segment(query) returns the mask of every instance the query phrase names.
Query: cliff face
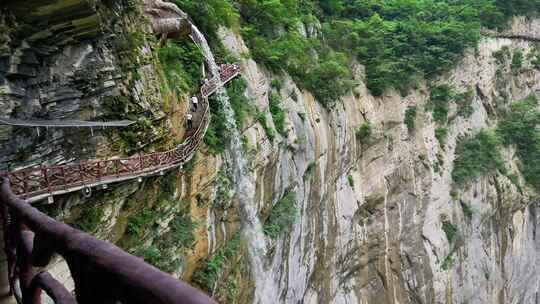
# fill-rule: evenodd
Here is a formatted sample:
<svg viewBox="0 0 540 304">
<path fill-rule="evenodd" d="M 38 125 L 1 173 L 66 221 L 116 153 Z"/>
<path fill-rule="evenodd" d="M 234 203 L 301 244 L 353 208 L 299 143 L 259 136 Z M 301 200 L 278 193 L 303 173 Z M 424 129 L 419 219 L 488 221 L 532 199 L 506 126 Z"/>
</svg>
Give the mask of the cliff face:
<svg viewBox="0 0 540 304">
<path fill-rule="evenodd" d="M 78 1 L 36 1 L 22 3 L 15 1 L 5 4 L 1 17 L 5 36 L 0 57 L 0 102 L 3 117 L 29 120 L 44 119 L 112 120 L 120 117 L 119 112 L 125 112 L 124 117 L 138 122 L 136 129 L 131 131 L 138 135 L 145 134 L 154 140 L 160 137 L 159 128 L 164 127 L 157 121 L 164 118 L 159 76 L 153 67 L 156 58 L 151 51 L 156 42 L 143 34 L 149 32 L 149 23 L 140 18 L 136 4 L 99 2 L 82 0 Z M 2 127 L 0 138 L 5 149 L 0 152 L 1 167 L 11 169 L 43 163 L 50 164 L 113 156 L 133 149 L 137 144 L 125 134 L 119 139 L 113 134 L 97 130 L 95 136 L 90 130 L 42 129 Z M 155 122 L 152 130 L 145 129 L 143 120 Z M 110 144 L 117 146 L 109 149 Z"/>
<path fill-rule="evenodd" d="M 456 185 L 451 178 L 460 138 L 495 126 L 500 118 L 497 110 L 540 90 L 540 70 L 531 63 L 538 50 L 535 43 L 520 39 L 484 38 L 476 50 L 470 50 L 452 72 L 437 80 L 437 85 L 448 84 L 458 92 L 467 92 L 467 115 L 462 115 L 462 103 L 449 102 L 448 123 L 442 126 L 433 119 L 429 88 L 425 83 L 405 96 L 390 91 L 381 97 L 372 96 L 365 87 L 363 67 L 353 62 L 357 86 L 328 110 L 308 92 L 300 89 L 288 75 L 274 75 L 243 54 L 250 52 L 239 34 L 223 27 L 217 34 L 225 47 L 240 60 L 247 85 L 244 94 L 258 114 L 248 118 L 241 131 L 251 176 L 256 182 L 254 205 L 263 223 L 271 221 L 274 209 L 290 194 L 294 194 L 297 209 L 294 224 L 283 233 L 265 239 L 270 249 L 259 272 L 254 271 L 247 258 L 251 244 L 242 237 L 242 213 L 235 198 L 229 154 L 212 156 L 204 147 L 189 167 L 158 177 L 113 186 L 106 191 L 97 190 L 89 200 L 77 194 L 56 198 L 57 203 L 46 208 L 59 218 L 116 243 L 152 263 L 205 289 L 223 303 L 252 303 L 256 280 L 268 279 L 274 282 L 271 292 L 283 303 L 536 303 L 539 281 L 538 259 L 540 247 L 535 231 L 540 221 L 536 192 L 524 182 L 515 150 L 508 148 L 502 151 L 507 173 L 492 171 L 465 185 Z M 62 16 L 75 10 L 83 19 L 61 20 L 48 26 L 58 28 L 68 38 L 51 41 L 51 33 L 21 31 L 0 40 L 0 57 L 2 115 L 11 117 L 72 118 L 84 119 L 126 117 L 140 122 L 136 129 L 92 134 L 84 130 L 43 130 L 38 137 L 32 130 L 0 127 L 0 140 L 6 149 L 0 150 L 1 166 L 11 168 L 44 162 L 59 163 L 165 149 L 184 132 L 180 123 L 187 102 L 166 88 L 155 52 L 157 45 L 138 5 L 130 6 L 131 1 L 119 3 L 80 1 L 43 1 L 31 15 L 40 20 L 43 13 Z M 269 140 L 268 129 L 276 129 L 269 108 L 270 96 L 278 96 L 285 115 L 285 131 Z M 11 28 L 37 21 L 23 18 L 22 7 L 12 3 L 3 11 L 1 20 Z M 540 22 L 516 18 L 510 31 L 518 33 L 540 28 Z M 519 69 L 512 68 L 512 54 L 521 51 L 524 59 Z M 57 276 L 69 281 L 61 260 L 55 267 Z M 314 35 L 316 26 L 307 24 L 306 31 Z M 34 43 L 33 37 L 40 37 L 49 43 Z M 70 2 L 69 9 L 56 4 Z"/>
<path fill-rule="evenodd" d="M 495 126 L 502 103 L 518 101 L 539 90 L 539 71 L 526 60 L 519 73 L 511 72 L 510 60 L 499 62 L 494 55 L 502 49 L 512 53 L 521 51 L 528 59 L 537 52 L 533 42 L 485 37 L 476 50 L 471 50 L 452 72 L 438 80 L 438 84 L 449 84 L 460 92 L 470 91 L 471 112 L 467 119 L 459 114 L 459 105 L 451 104 L 445 140 L 438 138 L 439 126 L 432 119 L 429 90 L 424 84 L 405 97 L 390 92 L 379 98 L 372 97 L 362 83 L 362 66 L 357 66 L 356 80 L 361 83 L 330 110 L 322 108 L 309 92 L 301 91 L 289 77 L 275 77 L 251 60 L 243 61 L 244 76 L 248 82 L 247 94 L 261 110 L 267 109 L 272 79 L 279 79 L 284 83 L 279 92 L 287 116 L 288 136 L 273 144 L 268 142 L 260 125 L 249 127 L 244 132 L 254 152 L 252 167 L 258 185 L 256 205 L 264 212 L 288 191 L 295 191 L 299 210 L 298 220 L 287 235 L 274 242 L 268 273 L 278 284 L 278 293 L 283 303 L 445 303 L 536 302 L 538 286 L 537 263 L 539 243 L 535 235 L 538 222 L 536 193 L 526 186 L 517 169 L 519 162 L 513 150 L 503 151 L 506 167 L 518 177 L 513 180 L 506 174 L 492 172 L 465 186 L 458 186 L 451 180 L 458 138 Z M 239 36 L 223 29 L 220 35 L 226 47 L 238 56 L 248 51 Z M 516 19 L 511 32 L 519 33 L 538 27 L 538 21 Z M 405 113 L 414 106 L 417 111 L 413 131 L 407 129 Z M 372 134 L 368 140 L 356 132 L 367 120 L 372 125 Z"/>
</svg>

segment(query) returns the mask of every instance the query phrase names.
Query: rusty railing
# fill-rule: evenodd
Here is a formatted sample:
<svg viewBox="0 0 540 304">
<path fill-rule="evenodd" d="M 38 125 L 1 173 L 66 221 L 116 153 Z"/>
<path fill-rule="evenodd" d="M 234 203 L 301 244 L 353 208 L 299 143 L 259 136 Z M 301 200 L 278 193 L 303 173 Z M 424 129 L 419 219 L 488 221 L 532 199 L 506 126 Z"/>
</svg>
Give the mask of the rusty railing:
<svg viewBox="0 0 540 304">
<path fill-rule="evenodd" d="M 99 240 L 90 235 L 58 222 L 42 213 L 26 202 L 16 197 L 12 191 L 8 179 L 4 178 L 0 182 L 0 211 L 4 228 L 4 244 L 7 257 L 10 290 L 19 304 L 41 304 L 42 291 L 49 295 L 56 304 L 114 304 L 118 303 L 131 304 L 207 304 L 215 302 L 202 292 L 178 280 L 107 242 Z M 58 254 L 63 257 L 68 265 L 75 284 L 75 296 L 43 269 L 49 264 L 54 254 Z"/>
</svg>

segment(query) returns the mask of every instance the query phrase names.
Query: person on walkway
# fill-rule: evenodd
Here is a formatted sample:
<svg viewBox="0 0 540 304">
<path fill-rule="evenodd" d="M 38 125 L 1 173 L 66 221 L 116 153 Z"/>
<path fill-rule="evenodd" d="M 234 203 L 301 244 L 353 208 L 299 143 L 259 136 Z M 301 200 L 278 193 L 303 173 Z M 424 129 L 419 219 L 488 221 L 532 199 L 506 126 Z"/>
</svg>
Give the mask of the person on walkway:
<svg viewBox="0 0 540 304">
<path fill-rule="evenodd" d="M 197 111 L 198 105 L 198 99 L 195 95 L 194 97 L 193 95 L 192 100 L 194 111 Z"/>
<path fill-rule="evenodd" d="M 186 116 L 187 124 L 187 128 L 190 129 L 192 128 L 193 124 L 192 119 L 193 117 L 191 113 L 187 113 Z"/>
</svg>

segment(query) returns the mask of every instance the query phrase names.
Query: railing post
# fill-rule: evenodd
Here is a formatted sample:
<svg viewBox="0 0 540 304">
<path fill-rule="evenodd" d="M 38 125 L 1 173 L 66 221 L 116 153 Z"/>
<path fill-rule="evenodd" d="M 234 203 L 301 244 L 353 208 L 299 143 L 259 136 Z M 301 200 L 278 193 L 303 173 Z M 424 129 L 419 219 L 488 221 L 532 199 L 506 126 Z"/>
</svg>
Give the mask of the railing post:
<svg viewBox="0 0 540 304">
<path fill-rule="evenodd" d="M 45 181 L 45 185 L 49 193 L 52 193 L 52 191 L 48 174 L 48 168 L 40 164 L 40 166 L 43 177 Z"/>
<path fill-rule="evenodd" d="M 119 159 L 115 159 L 117 160 L 114 160 L 115 172 L 116 177 L 119 177 L 120 164 L 120 160 Z"/>
<path fill-rule="evenodd" d="M 23 191 L 22 198 L 25 200 L 28 192 L 28 184 L 27 175 L 27 171 L 25 170 L 22 175 L 23 175 Z"/>
<path fill-rule="evenodd" d="M 101 170 L 101 163 L 99 160 L 97 163 L 97 180 L 100 181 L 101 181 L 101 175 L 102 177 Z"/>
<path fill-rule="evenodd" d="M 84 177 L 83 170 L 83 166 L 80 162 L 78 166 L 79 170 L 79 176 L 81 184 L 84 184 Z"/>
<path fill-rule="evenodd" d="M 63 182 L 62 181 L 63 185 L 62 185 L 64 190 L 66 189 L 67 185 L 67 179 L 65 175 L 65 167 L 63 166 L 61 166 L 60 169 L 61 174 Z"/>
</svg>

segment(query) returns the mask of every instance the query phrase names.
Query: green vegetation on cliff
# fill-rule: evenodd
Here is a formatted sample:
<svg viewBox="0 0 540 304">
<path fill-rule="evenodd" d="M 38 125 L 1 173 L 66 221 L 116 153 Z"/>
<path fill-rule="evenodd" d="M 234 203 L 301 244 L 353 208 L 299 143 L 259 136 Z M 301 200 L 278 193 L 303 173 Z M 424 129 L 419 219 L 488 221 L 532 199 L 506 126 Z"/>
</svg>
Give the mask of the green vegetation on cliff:
<svg viewBox="0 0 540 304">
<path fill-rule="evenodd" d="M 210 292 L 214 290 L 214 288 L 223 272 L 223 270 L 237 258 L 241 245 L 240 233 L 236 233 L 231 240 L 230 240 L 223 246 L 215 251 L 193 274 L 192 280 L 203 289 Z"/>
<path fill-rule="evenodd" d="M 499 138 L 494 132 L 482 131 L 471 137 L 464 138 L 459 141 L 456 150 L 456 158 L 452 175 L 453 179 L 458 185 L 462 185 L 484 174 L 496 169 L 504 172 L 504 162 L 500 153 L 500 142 Z"/>
<path fill-rule="evenodd" d="M 267 220 L 266 221 L 263 228 L 266 235 L 273 239 L 277 239 L 279 237 L 293 225 L 297 219 L 298 211 L 296 204 L 296 193 L 292 192 L 289 192 L 274 205 Z"/>
<path fill-rule="evenodd" d="M 373 134 L 373 126 L 370 121 L 365 121 L 360 125 L 356 131 L 356 135 L 360 142 L 362 143 L 366 143 L 369 141 Z"/>
<path fill-rule="evenodd" d="M 520 169 L 526 181 L 535 189 L 540 190 L 540 133 L 537 131 L 540 124 L 540 112 L 538 109 L 538 100 L 533 94 L 527 98 L 514 104 L 512 104 L 502 120 L 498 125 L 497 132 L 505 145 L 515 147 L 520 161 Z"/>
<path fill-rule="evenodd" d="M 186 41 L 179 42 L 169 41 L 158 50 L 158 55 L 161 63 L 162 63 L 169 88 L 178 90 L 185 93 L 195 93 L 199 89 L 202 76 L 202 71 L 203 57 L 200 51 L 194 43 Z"/>
<path fill-rule="evenodd" d="M 396 88 L 404 94 L 422 78 L 432 78 L 450 69 L 468 47 L 475 47 L 480 37 L 480 27 L 503 28 L 511 15 L 522 14 L 530 15 L 540 9 L 540 0 L 527 1 L 521 0 L 467 0 L 453 1 L 420 0 L 400 1 L 363 0 L 359 1 L 345 0 L 220 0 L 201 1 L 189 0 L 174 0 L 177 4 L 195 19 L 208 34 L 215 35 L 219 25 L 240 27 L 250 49 L 251 56 L 257 61 L 264 64 L 271 70 L 277 73 L 283 70 L 289 73 L 301 87 L 310 90 L 322 104 L 330 104 L 348 91 L 353 83 L 349 66 L 350 59 L 355 58 L 366 67 L 366 83 L 373 94 L 379 95 L 389 88 Z"/>
<path fill-rule="evenodd" d="M 269 99 L 269 107 L 272 118 L 275 126 L 278 132 L 283 136 L 287 136 L 287 131 L 285 123 L 285 113 L 281 106 L 280 105 L 280 96 L 276 93 L 272 92 Z"/>
<path fill-rule="evenodd" d="M 412 133 L 415 129 L 415 122 L 417 114 L 417 107 L 415 106 L 410 106 L 406 109 L 404 122 L 407 127 L 408 131 Z"/>
<path fill-rule="evenodd" d="M 452 174 L 454 181 L 461 185 L 492 170 L 497 169 L 502 172 L 506 172 L 500 150 L 505 146 L 515 148 L 520 162 L 519 168 L 526 182 L 535 189 L 540 189 L 540 135 L 537 130 L 540 123 L 540 112 L 538 108 L 538 101 L 536 96 L 532 95 L 527 98 L 510 105 L 504 112 L 495 132 L 489 131 L 482 131 L 474 136 L 460 140 L 456 149 L 457 156 Z"/>
</svg>

